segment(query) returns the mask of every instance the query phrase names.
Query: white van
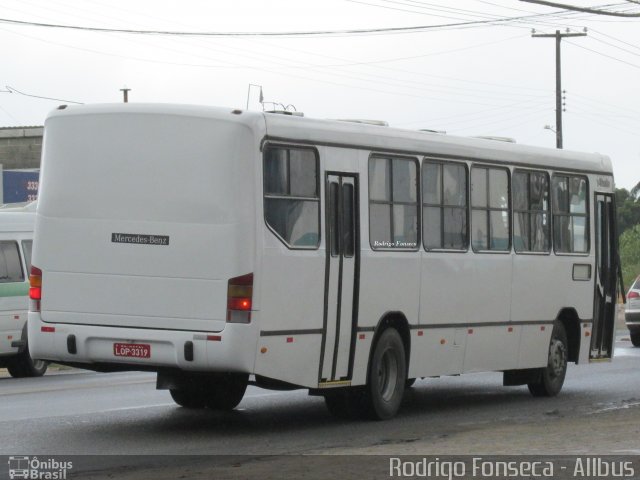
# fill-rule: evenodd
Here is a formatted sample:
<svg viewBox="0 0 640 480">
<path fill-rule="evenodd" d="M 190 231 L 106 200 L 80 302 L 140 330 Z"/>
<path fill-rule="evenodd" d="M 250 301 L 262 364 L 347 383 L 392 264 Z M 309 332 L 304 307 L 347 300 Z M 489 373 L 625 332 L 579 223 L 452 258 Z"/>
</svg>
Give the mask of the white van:
<svg viewBox="0 0 640 480">
<path fill-rule="evenodd" d="M 10 206 L 0 207 L 0 368 L 7 368 L 12 377 L 25 377 L 42 376 L 47 369 L 48 363 L 40 360 L 33 360 L 30 355 L 27 340 L 27 319 L 29 283 L 28 276 L 31 266 L 31 256 L 35 219 L 36 201 L 23 206 Z"/>
</svg>

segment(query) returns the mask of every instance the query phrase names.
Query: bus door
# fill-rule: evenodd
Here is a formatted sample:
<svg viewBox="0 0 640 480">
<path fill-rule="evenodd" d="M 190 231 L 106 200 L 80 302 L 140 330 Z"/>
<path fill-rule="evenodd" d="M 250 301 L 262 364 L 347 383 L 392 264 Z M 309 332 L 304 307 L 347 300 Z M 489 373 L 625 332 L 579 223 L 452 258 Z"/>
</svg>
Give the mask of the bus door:
<svg viewBox="0 0 640 480">
<path fill-rule="evenodd" d="M 327 172 L 325 189 L 326 251 L 323 332 L 319 373 L 319 383 L 330 385 L 332 381 L 336 384 L 348 383 L 352 376 L 353 360 L 355 345 L 357 322 L 360 248 L 359 230 L 358 175 L 339 172 Z"/>
<path fill-rule="evenodd" d="M 612 357 L 615 333 L 617 254 L 615 250 L 616 241 L 614 224 L 615 220 L 614 207 L 614 201 L 612 195 L 597 193 L 595 197 L 595 233 L 596 251 L 594 309 L 590 359 L 603 359 Z"/>
</svg>

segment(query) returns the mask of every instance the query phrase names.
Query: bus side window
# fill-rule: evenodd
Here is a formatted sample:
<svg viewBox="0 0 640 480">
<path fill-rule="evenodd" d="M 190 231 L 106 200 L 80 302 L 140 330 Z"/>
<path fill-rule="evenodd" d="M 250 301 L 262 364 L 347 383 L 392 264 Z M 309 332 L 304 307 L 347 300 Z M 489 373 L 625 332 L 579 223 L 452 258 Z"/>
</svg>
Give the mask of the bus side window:
<svg viewBox="0 0 640 480">
<path fill-rule="evenodd" d="M 513 195 L 514 225 L 514 232 L 513 236 L 514 248 L 516 252 L 532 252 L 545 253 L 550 251 L 550 224 L 549 177 L 546 172 L 536 171 L 526 171 L 516 170 L 513 175 L 512 187 Z"/>
<path fill-rule="evenodd" d="M 22 248 L 24 256 L 26 269 L 26 274 L 29 275 L 31 271 L 32 244 L 32 240 L 23 240 L 22 243 Z"/>
<path fill-rule="evenodd" d="M 21 264 L 17 241 L 2 241 L 0 244 L 0 283 L 19 282 L 24 281 L 24 275 Z"/>
<path fill-rule="evenodd" d="M 559 175 L 555 174 L 552 181 L 554 248 L 557 253 L 588 253 L 589 247 L 588 208 L 587 200 L 588 196 L 588 187 L 586 178 L 579 176 Z"/>
<path fill-rule="evenodd" d="M 394 248 L 415 250 L 418 245 L 418 205 L 417 182 L 417 160 L 412 158 L 384 157 L 370 157 L 369 162 L 369 212 L 370 244 L 373 250 Z"/>
<path fill-rule="evenodd" d="M 307 148 L 267 147 L 265 151 L 263 168 L 264 190 L 264 210 L 266 223 L 270 228 L 289 248 L 300 249 L 318 249 L 320 237 L 320 217 L 318 171 L 318 158 L 314 149 Z"/>
<path fill-rule="evenodd" d="M 423 196 L 423 240 L 425 249 L 429 250 L 438 249 L 445 249 L 466 250 L 468 245 L 467 218 L 467 171 L 465 165 L 425 160 L 423 164 L 422 174 Z"/>
<path fill-rule="evenodd" d="M 496 168 L 473 166 L 471 172 L 472 241 L 474 251 L 510 251 L 510 226 L 509 171 L 503 168 Z"/>
</svg>

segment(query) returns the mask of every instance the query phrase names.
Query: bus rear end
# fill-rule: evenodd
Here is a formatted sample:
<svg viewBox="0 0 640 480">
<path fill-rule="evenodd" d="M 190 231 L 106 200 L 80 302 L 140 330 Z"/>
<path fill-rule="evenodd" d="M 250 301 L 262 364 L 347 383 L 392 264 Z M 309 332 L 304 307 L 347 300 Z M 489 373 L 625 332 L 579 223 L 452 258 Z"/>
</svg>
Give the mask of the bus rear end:
<svg viewBox="0 0 640 480">
<path fill-rule="evenodd" d="M 120 105 L 96 107 L 76 107 L 54 112 L 46 123 L 30 295 L 29 340 L 33 357 L 99 371 L 146 370 L 165 372 L 200 372 L 249 373 L 253 370 L 258 329 L 251 320 L 253 276 L 255 259 L 254 166 L 258 145 L 250 120 L 230 110 L 185 107 Z"/>
</svg>

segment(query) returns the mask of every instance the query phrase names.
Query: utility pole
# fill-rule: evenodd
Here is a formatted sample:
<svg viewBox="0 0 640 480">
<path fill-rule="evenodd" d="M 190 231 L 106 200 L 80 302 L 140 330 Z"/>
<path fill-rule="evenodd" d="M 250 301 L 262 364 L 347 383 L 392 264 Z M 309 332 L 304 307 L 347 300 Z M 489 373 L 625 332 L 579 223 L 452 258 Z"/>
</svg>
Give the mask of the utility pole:
<svg viewBox="0 0 640 480">
<path fill-rule="evenodd" d="M 123 99 L 124 103 L 128 103 L 128 92 L 132 90 L 131 89 L 126 87 L 119 90 L 122 92 L 123 92 Z"/>
<path fill-rule="evenodd" d="M 563 109 L 562 98 L 561 75 L 561 38 L 587 36 L 586 30 L 580 33 L 572 33 L 568 31 L 566 33 L 562 33 L 558 30 L 553 34 L 536 34 L 534 29 L 532 32 L 532 37 L 537 38 L 556 38 L 556 145 L 558 149 L 563 149 L 563 139 L 562 116 Z"/>
</svg>

